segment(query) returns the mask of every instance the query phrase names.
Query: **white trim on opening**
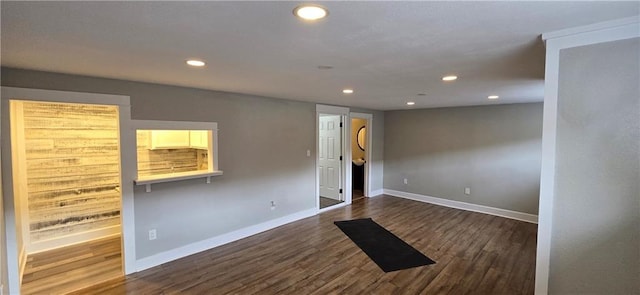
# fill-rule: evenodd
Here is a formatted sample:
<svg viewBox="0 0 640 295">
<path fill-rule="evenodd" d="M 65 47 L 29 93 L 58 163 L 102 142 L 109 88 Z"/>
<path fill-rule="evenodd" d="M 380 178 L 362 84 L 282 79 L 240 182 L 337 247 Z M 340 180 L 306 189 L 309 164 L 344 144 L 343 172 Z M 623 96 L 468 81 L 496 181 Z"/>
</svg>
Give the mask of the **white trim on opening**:
<svg viewBox="0 0 640 295">
<path fill-rule="evenodd" d="M 365 126 L 365 159 L 364 186 L 363 193 L 365 197 L 371 197 L 371 170 L 372 148 L 373 116 L 372 114 L 364 113 L 350 112 L 350 118 L 353 119 L 354 118 L 363 119 L 366 121 Z M 352 159 L 351 149 L 347 149 L 349 154 L 348 159 Z M 348 189 L 352 190 L 352 182 Z M 350 139 L 349 143 L 350 141 L 354 139 Z"/>
<path fill-rule="evenodd" d="M 1 245 L 7 249 L 8 285 L 8 290 L 11 295 L 20 293 L 19 260 L 19 249 L 17 249 L 17 235 L 14 217 L 14 204 L 11 149 L 11 141 L 7 140 L 10 133 L 10 113 L 9 103 L 11 99 L 52 102 L 112 105 L 118 106 L 119 110 L 121 169 L 121 181 L 122 203 L 121 220 L 123 251 L 123 266 L 125 275 L 135 272 L 135 233 L 133 203 L 133 172 L 135 168 L 135 143 L 135 133 L 131 132 L 130 123 L 131 119 L 130 100 L 129 96 L 87 93 L 10 87 L 1 87 L 0 116 L 2 121 L 1 128 L 5 138 L 2 142 L 2 168 L 3 182 L 2 186 L 5 211 L 6 245 Z"/>
</svg>

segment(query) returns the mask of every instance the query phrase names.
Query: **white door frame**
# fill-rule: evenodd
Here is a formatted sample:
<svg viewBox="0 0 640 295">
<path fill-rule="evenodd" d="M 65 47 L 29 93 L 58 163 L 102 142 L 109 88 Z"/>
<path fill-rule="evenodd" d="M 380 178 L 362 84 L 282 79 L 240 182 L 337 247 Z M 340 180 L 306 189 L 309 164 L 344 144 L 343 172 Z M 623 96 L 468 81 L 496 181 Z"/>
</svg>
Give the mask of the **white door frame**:
<svg viewBox="0 0 640 295">
<path fill-rule="evenodd" d="M 364 172 L 364 182 L 363 193 L 365 197 L 371 197 L 371 169 L 372 147 L 372 126 L 373 116 L 372 114 L 364 113 L 350 112 L 350 123 L 352 118 L 363 119 L 366 121 L 365 126 L 365 158 L 366 162 L 364 163 L 365 167 Z M 349 182 L 348 190 L 352 191 L 351 174 L 350 172 L 348 176 Z M 348 159 L 352 159 L 352 153 L 351 149 L 348 149 Z M 355 139 L 350 139 L 349 143 Z"/>
<path fill-rule="evenodd" d="M 350 132 L 344 132 L 344 130 L 350 130 L 350 120 L 346 120 L 349 118 L 349 108 L 316 104 L 316 116 L 315 120 L 316 126 L 315 140 L 316 156 L 316 166 L 315 170 L 316 176 L 316 187 L 315 191 L 316 205 L 318 212 L 321 212 L 345 206 L 351 203 L 351 183 L 350 178 L 346 176 L 351 174 L 351 166 L 346 164 L 350 150 L 347 155 L 346 143 L 350 143 Z M 343 130 L 341 138 L 341 154 L 343 158 L 341 165 L 342 172 L 340 178 L 340 187 L 343 192 L 344 202 L 336 205 L 321 209 L 320 208 L 320 192 L 319 187 L 320 185 L 318 169 L 319 165 L 319 151 L 317 150 L 319 146 L 319 126 L 320 114 L 337 115 L 341 116 L 343 124 Z"/>
<path fill-rule="evenodd" d="M 5 294 L 9 294 L 8 289 L 8 275 L 7 277 L 8 270 L 6 264 L 6 245 L 5 240 L 4 209 L 3 204 L 2 179 L 2 174 L 0 168 L 0 293 Z M 0 167 L 1 165 L 1 157 L 0 159 Z M 1 137 L 1 131 L 0 133 L 0 139 Z"/>
<path fill-rule="evenodd" d="M 8 288 L 9 294 L 20 294 L 20 280 L 19 249 L 17 249 L 17 241 L 14 206 L 12 167 L 12 148 L 10 138 L 10 110 L 9 103 L 11 99 L 51 102 L 115 105 L 119 107 L 120 148 L 121 174 L 121 191 L 122 195 L 121 214 L 123 269 L 125 274 L 135 273 L 135 236 L 133 186 L 134 174 L 136 170 L 135 153 L 135 132 L 129 127 L 131 123 L 130 96 L 87 93 L 8 87 L 1 87 L 0 116 L 2 130 L 0 134 L 4 134 L 5 138 L 2 142 L 2 187 L 3 191 L 6 244 L 1 246 L 6 247 L 8 275 Z"/>
</svg>

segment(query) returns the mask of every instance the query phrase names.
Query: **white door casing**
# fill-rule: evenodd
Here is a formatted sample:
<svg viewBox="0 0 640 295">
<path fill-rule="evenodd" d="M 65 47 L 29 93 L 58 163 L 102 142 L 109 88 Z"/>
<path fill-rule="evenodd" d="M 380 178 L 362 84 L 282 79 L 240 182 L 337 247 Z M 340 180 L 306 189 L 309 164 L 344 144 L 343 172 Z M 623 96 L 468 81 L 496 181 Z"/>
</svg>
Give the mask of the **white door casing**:
<svg viewBox="0 0 640 295">
<path fill-rule="evenodd" d="M 340 192 L 341 166 L 341 152 L 342 148 L 341 143 L 342 134 L 341 129 L 341 116 L 337 115 L 320 115 L 319 120 L 319 164 L 318 168 L 320 188 L 320 196 L 338 200 L 342 200 L 342 196 Z"/>
<path fill-rule="evenodd" d="M 351 112 L 349 115 L 351 119 L 355 118 L 362 119 L 366 121 L 365 126 L 365 149 L 364 178 L 363 193 L 365 197 L 372 197 L 371 188 L 371 173 L 372 153 L 373 147 L 372 143 L 373 125 L 373 115 L 368 113 L 363 113 Z M 347 176 L 347 183 L 346 190 L 351 190 L 353 187 L 353 183 L 349 183 L 353 171 Z M 345 158 L 352 159 L 352 155 L 349 155 Z M 350 167 L 352 165 L 350 163 L 346 166 Z M 350 141 L 358 140 L 354 138 Z M 350 152 L 352 150 L 348 149 L 346 150 Z"/>
<path fill-rule="evenodd" d="M 133 180 L 136 168 L 135 147 L 135 134 L 129 127 L 131 115 L 130 110 L 130 100 L 128 96 L 61 91 L 7 87 L 1 87 L 0 111 L 2 122 L 2 132 L 6 137 L 10 132 L 10 114 L 9 101 L 14 98 L 20 98 L 20 100 L 31 100 L 51 102 L 115 105 L 119 107 L 119 119 L 121 174 L 121 192 L 122 196 L 121 211 L 122 249 L 124 273 L 129 274 L 135 272 L 135 228 L 133 206 Z M 6 213 L 4 222 L 6 231 L 5 235 L 6 239 L 5 243 L 7 255 L 8 294 L 19 294 L 20 286 L 20 267 L 18 261 L 19 254 L 15 220 L 12 163 L 12 151 L 11 140 L 2 140 L 2 184 L 4 207 Z"/>
</svg>

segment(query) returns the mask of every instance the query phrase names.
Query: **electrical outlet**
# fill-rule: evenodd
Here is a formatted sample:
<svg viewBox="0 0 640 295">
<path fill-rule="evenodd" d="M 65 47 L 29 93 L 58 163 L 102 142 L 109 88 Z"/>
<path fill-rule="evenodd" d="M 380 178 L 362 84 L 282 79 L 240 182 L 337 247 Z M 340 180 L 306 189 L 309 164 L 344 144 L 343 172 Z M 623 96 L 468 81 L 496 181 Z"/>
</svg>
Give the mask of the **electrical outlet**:
<svg viewBox="0 0 640 295">
<path fill-rule="evenodd" d="M 151 229 L 153 230 L 149 230 L 149 240 L 153 240 L 157 239 L 157 233 L 156 229 Z"/>
<path fill-rule="evenodd" d="M 271 201 L 271 208 L 270 206 L 271 210 L 275 210 L 276 206 L 275 201 Z"/>
<path fill-rule="evenodd" d="M 405 178 L 404 177 L 403 182 L 406 186 L 408 184 L 408 180 L 409 179 Z"/>
<path fill-rule="evenodd" d="M 471 193 L 471 191 L 469 187 L 466 187 L 464 191 L 464 192 L 466 195 L 470 195 Z"/>
<path fill-rule="evenodd" d="M 308 150 L 306 152 L 307 157 L 310 157 L 311 156 L 311 152 L 312 151 Z"/>
</svg>

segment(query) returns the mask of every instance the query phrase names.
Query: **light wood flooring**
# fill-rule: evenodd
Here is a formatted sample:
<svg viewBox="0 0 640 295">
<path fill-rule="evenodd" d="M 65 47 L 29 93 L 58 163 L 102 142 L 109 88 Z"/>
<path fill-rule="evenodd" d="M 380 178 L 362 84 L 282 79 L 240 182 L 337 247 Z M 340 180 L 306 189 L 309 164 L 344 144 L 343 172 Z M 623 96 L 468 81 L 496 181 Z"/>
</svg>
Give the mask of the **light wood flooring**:
<svg viewBox="0 0 640 295">
<path fill-rule="evenodd" d="M 231 243 L 174 261 L 122 278 L 103 283 L 81 291 L 76 294 L 350 294 L 533 294 L 534 282 L 536 238 L 537 225 L 509 219 L 422 203 L 388 196 L 357 200 L 353 205 L 336 209 Z M 345 220 L 370 217 L 437 263 L 432 265 L 385 273 L 332 223 L 337 220 Z"/>
<path fill-rule="evenodd" d="M 22 282 L 21 294 L 64 294 L 84 288 L 118 277 L 122 277 L 121 246 L 121 238 L 117 237 L 107 238 L 62 248 L 35 254 L 28 256 Z"/>
</svg>

